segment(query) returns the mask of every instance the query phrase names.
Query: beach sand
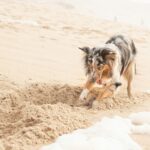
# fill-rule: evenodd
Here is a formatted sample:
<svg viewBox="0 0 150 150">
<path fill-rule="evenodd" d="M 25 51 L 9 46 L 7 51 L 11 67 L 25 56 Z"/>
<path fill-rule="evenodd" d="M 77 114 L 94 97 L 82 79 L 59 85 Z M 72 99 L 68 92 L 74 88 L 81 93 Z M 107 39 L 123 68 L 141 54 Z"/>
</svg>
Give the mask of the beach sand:
<svg viewBox="0 0 150 150">
<path fill-rule="evenodd" d="M 74 7 L 61 3 L 58 4 L 36 3 L 28 1 L 6 0 L 0 2 L 0 90 L 0 150 L 37 150 L 41 145 L 52 143 L 58 136 L 80 128 L 86 128 L 98 120 L 105 116 L 113 116 L 119 115 L 125 117 L 133 112 L 150 111 L 150 80 L 149 76 L 150 70 L 149 63 L 150 49 L 150 30 L 116 22 L 101 20 L 93 16 L 88 16 L 78 13 Z M 123 88 L 115 101 L 110 98 L 100 101 L 96 107 L 89 109 L 81 104 L 78 98 L 86 79 L 84 72 L 82 60 L 83 53 L 77 48 L 81 46 L 100 46 L 111 36 L 118 33 L 130 36 L 134 40 L 138 50 L 137 61 L 137 73 L 134 80 L 133 87 L 134 99 L 127 99 L 126 88 Z M 150 146 L 149 135 L 133 135 L 132 137 L 142 146 L 144 150 L 148 150 Z"/>
</svg>

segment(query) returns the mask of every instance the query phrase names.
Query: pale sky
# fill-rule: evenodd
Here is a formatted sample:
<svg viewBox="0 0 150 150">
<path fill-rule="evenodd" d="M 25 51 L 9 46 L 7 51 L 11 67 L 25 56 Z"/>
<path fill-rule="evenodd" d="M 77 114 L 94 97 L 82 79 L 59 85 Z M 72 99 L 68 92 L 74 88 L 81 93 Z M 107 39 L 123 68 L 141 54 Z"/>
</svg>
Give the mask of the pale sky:
<svg viewBox="0 0 150 150">
<path fill-rule="evenodd" d="M 72 6 L 76 9 L 81 13 L 86 13 L 104 19 L 112 20 L 117 19 L 118 21 L 125 22 L 131 24 L 140 26 L 141 25 L 145 27 L 149 27 L 150 29 L 150 0 L 45 0 L 48 1 L 53 1 L 68 4 Z"/>
</svg>

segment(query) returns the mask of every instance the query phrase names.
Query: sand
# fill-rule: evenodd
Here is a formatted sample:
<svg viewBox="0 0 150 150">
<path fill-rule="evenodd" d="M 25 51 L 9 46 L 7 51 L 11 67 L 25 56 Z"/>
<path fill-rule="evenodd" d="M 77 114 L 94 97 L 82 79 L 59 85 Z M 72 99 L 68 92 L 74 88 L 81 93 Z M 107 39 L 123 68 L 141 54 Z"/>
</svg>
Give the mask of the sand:
<svg viewBox="0 0 150 150">
<path fill-rule="evenodd" d="M 126 116 L 133 112 L 145 111 L 149 111 L 150 99 L 149 88 L 150 81 L 149 76 L 150 71 L 149 64 L 150 48 L 149 44 L 150 38 L 150 30 L 135 27 L 120 23 L 97 19 L 92 16 L 82 15 L 73 8 L 60 3 L 59 5 L 54 4 L 25 2 L 14 0 L 0 1 L 0 90 L 0 149 L 3 150 L 37 150 L 41 145 L 52 143 L 58 136 L 72 131 L 79 128 L 86 128 L 104 116 L 112 116 L 117 115 Z M 106 41 L 111 36 L 117 33 L 126 34 L 133 38 L 138 48 L 137 67 L 137 74 L 134 81 L 134 98 L 130 100 L 127 98 L 126 89 L 123 88 L 115 101 L 109 98 L 94 104 L 92 109 L 82 104 L 78 99 L 80 93 L 86 78 L 84 74 L 82 63 L 82 53 L 77 47 L 87 45 L 91 46 L 100 45 Z M 133 134 L 133 138 L 146 150 L 150 147 L 149 137 L 145 135 L 141 136 Z"/>
<path fill-rule="evenodd" d="M 83 105 L 78 99 L 80 93 L 82 88 L 77 86 L 61 85 L 62 84 L 53 85 L 45 83 L 33 83 L 22 87 L 12 82 L 7 78 L 1 76 L 0 103 L 0 132 L 1 144 L 4 148 L 2 149 L 17 150 L 34 149 L 38 149 L 41 145 L 50 143 L 54 141 L 58 136 L 72 131 L 79 128 L 84 128 L 89 126 L 97 120 L 104 116 L 122 115 L 125 116 L 132 112 L 137 111 L 137 106 L 149 101 L 150 94 L 137 93 L 132 101 L 128 99 L 125 93 L 121 93 L 115 101 L 109 98 L 99 102 L 96 107 L 89 109 L 88 106 Z M 132 108 L 136 106 L 136 109 L 132 109 Z M 140 136 L 135 136 L 136 139 Z"/>
<path fill-rule="evenodd" d="M 67 103 L 69 95 L 66 96 L 67 90 L 70 90 L 70 93 L 75 94 L 71 97 L 75 98 L 78 92 L 76 88 L 72 88 L 64 85 L 63 87 L 57 86 L 49 86 L 45 84 L 38 84 L 38 83 L 22 88 L 20 88 L 12 83 L 3 80 L 1 83 L 2 88 L 0 94 L 0 101 L 1 105 L 0 110 L 0 135 L 1 141 L 6 149 L 11 149 L 15 150 L 24 149 L 35 148 L 35 146 L 52 142 L 55 138 L 62 134 L 67 133 L 79 128 L 84 128 L 90 125 L 90 115 L 91 115 L 90 111 L 84 108 L 72 107 L 69 105 Z M 66 103 L 64 102 L 66 97 Z M 4 91 L 7 90 L 7 92 Z"/>
</svg>

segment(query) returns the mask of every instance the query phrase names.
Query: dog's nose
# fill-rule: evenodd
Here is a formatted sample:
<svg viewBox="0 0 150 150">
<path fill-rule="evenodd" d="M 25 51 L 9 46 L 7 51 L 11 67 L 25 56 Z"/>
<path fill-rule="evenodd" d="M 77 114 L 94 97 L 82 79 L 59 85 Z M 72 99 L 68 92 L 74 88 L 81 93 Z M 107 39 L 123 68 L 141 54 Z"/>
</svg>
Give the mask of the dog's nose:
<svg viewBox="0 0 150 150">
<path fill-rule="evenodd" d="M 97 79 L 96 82 L 98 84 L 102 84 L 102 80 L 101 79 Z"/>
<path fill-rule="evenodd" d="M 123 84 L 120 82 L 116 82 L 115 84 L 116 88 L 117 88 Z"/>
</svg>

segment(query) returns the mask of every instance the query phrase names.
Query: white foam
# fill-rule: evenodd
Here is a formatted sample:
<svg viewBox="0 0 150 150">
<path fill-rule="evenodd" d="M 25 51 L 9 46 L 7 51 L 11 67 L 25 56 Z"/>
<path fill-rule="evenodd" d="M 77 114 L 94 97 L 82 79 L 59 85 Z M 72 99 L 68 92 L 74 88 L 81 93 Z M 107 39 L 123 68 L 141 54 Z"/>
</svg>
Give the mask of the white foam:
<svg viewBox="0 0 150 150">
<path fill-rule="evenodd" d="M 150 112 L 139 112 L 141 113 L 136 113 L 132 114 L 127 118 L 116 117 L 110 118 L 104 117 L 103 119 L 92 126 L 86 129 L 79 129 L 69 134 L 66 134 L 59 137 L 56 141 L 56 142 L 47 146 L 42 147 L 40 150 L 115 150 L 142 150 L 142 149 L 130 136 L 130 134 L 138 133 L 139 134 L 150 134 Z M 139 124 L 141 125 L 137 125 L 137 123 Z"/>
<path fill-rule="evenodd" d="M 134 124 L 132 128 L 132 133 L 145 134 L 149 134 L 150 136 L 150 112 L 138 112 L 140 113 L 135 113 L 130 115 L 129 117 L 132 123 Z"/>
<path fill-rule="evenodd" d="M 129 117 L 132 122 L 132 123 L 137 124 L 150 124 L 150 112 L 138 112 L 140 113 L 135 113 L 130 115 Z"/>
<path fill-rule="evenodd" d="M 150 125 L 148 124 L 144 124 L 142 125 L 138 125 L 133 127 L 132 130 L 133 133 L 144 134 L 149 134 L 150 136 Z"/>
<path fill-rule="evenodd" d="M 39 150 L 92 150 L 100 150 L 98 149 L 105 150 L 141 150 L 140 146 L 136 143 L 133 140 L 130 136 L 131 133 L 150 134 L 150 123 L 149 125 L 150 117 L 149 119 L 150 112 L 143 112 L 141 113 L 133 114 L 128 117 L 130 118 L 125 119 L 120 117 L 108 118 L 103 118 L 102 121 L 97 122 L 96 124 L 86 129 L 80 129 L 73 132 L 72 133 L 63 135 L 58 138 L 55 143 L 43 147 Z M 136 120 L 135 119 L 139 121 L 143 125 L 138 126 L 131 123 Z"/>
</svg>

